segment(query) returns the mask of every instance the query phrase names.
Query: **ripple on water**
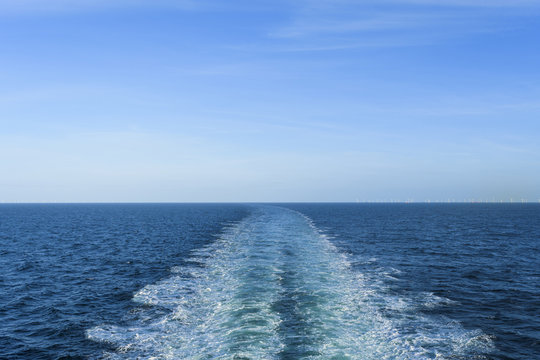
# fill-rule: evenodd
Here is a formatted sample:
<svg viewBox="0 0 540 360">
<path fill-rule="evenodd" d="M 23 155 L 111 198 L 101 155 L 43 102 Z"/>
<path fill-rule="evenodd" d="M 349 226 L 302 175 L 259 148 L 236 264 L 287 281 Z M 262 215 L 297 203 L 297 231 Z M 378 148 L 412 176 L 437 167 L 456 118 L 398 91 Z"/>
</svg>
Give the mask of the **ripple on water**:
<svg viewBox="0 0 540 360">
<path fill-rule="evenodd" d="M 134 300 L 144 306 L 159 307 L 168 310 L 157 316 L 139 316 L 127 326 L 101 325 L 87 331 L 88 338 L 115 345 L 118 351 L 104 355 L 111 358 L 132 358 L 143 357 L 193 359 L 446 359 L 473 358 L 492 346 L 491 339 L 478 330 L 467 331 L 458 323 L 439 316 L 428 316 L 417 311 L 418 306 L 431 307 L 442 306 L 449 300 L 432 294 L 423 294 L 423 299 L 388 297 L 384 278 L 393 273 L 392 269 L 381 273 L 378 280 L 353 270 L 348 256 L 340 252 L 309 218 L 295 211 L 276 207 L 260 207 L 244 220 L 230 227 L 212 244 L 193 252 L 193 264 L 172 268 L 172 276 L 157 283 L 146 286 L 135 294 Z"/>
</svg>

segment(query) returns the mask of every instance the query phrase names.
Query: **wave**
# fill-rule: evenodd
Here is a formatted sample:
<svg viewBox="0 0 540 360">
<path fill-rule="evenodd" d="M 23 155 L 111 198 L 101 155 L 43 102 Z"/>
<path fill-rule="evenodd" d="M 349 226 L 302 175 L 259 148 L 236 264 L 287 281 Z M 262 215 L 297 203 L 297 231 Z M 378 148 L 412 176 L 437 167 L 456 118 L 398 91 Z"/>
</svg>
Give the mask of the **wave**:
<svg viewBox="0 0 540 360">
<path fill-rule="evenodd" d="M 422 315 L 413 304 L 418 300 L 391 296 L 383 287 L 352 268 L 350 257 L 339 251 L 308 217 L 295 211 L 279 207 L 259 206 L 242 221 L 230 227 L 212 244 L 193 252 L 189 265 L 173 268 L 171 277 L 143 288 L 132 298 L 144 308 L 158 308 L 164 311 L 142 311 L 129 326 L 102 325 L 86 331 L 91 340 L 112 344 L 117 351 L 104 354 L 104 358 L 118 359 L 141 358 L 172 359 L 448 359 L 479 357 L 492 346 L 491 339 L 478 330 L 467 331 L 458 323 L 442 317 Z M 449 302 L 432 294 L 425 294 L 420 304 L 431 307 Z"/>
</svg>

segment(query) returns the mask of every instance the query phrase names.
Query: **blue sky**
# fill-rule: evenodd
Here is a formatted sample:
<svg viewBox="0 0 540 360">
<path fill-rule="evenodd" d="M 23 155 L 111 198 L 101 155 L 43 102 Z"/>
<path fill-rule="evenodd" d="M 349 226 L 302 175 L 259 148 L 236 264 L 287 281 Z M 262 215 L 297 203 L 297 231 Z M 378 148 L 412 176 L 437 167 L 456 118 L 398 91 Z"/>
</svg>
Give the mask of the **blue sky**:
<svg viewBox="0 0 540 360">
<path fill-rule="evenodd" d="M 540 201 L 540 0 L 364 0 L 233 1 L 79 0 L 0 0 L 0 201 L 44 202 L 55 201 L 258 201 L 507 200 Z"/>
</svg>

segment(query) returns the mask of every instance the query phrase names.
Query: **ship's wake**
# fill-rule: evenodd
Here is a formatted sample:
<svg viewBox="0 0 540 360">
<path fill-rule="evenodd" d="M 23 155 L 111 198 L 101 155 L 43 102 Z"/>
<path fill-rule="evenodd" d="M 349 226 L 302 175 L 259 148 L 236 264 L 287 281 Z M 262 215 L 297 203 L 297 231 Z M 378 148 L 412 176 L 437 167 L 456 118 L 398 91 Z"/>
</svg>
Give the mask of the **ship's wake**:
<svg viewBox="0 0 540 360">
<path fill-rule="evenodd" d="M 281 207 L 261 206 L 241 222 L 227 228 L 217 241 L 193 253 L 189 265 L 173 268 L 172 276 L 158 283 L 146 286 L 134 295 L 134 301 L 140 303 L 139 312 L 128 326 L 101 325 L 86 332 L 91 339 L 112 344 L 117 350 L 103 355 L 107 358 L 203 359 L 477 359 L 492 345 L 490 339 L 478 330 L 467 331 L 458 323 L 445 318 L 428 317 L 417 311 L 411 299 L 397 298 L 352 268 L 350 259 L 336 248 L 329 239 L 305 215 Z M 434 306 L 445 300 L 428 295 L 425 302 Z"/>
</svg>

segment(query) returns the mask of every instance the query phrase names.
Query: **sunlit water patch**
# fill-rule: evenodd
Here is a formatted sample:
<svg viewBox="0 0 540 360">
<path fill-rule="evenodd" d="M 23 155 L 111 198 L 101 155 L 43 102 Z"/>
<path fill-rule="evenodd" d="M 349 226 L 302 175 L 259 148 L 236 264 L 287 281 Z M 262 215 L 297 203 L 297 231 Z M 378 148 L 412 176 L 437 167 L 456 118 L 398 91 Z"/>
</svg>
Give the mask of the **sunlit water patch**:
<svg viewBox="0 0 540 360">
<path fill-rule="evenodd" d="M 387 294 L 385 280 L 393 275 L 394 269 L 382 269 L 377 277 L 353 271 L 351 261 L 360 261 L 340 252 L 309 218 L 295 211 L 269 206 L 255 208 L 251 215 L 228 229 L 214 243 L 194 252 L 189 265 L 172 268 L 172 276 L 158 283 L 146 286 L 136 293 L 133 300 L 141 305 L 140 310 L 127 326 L 103 325 L 86 331 L 90 339 L 111 344 L 116 350 L 102 356 L 107 358 L 206 359 L 463 359 L 480 358 L 492 345 L 490 339 L 480 331 L 465 330 L 459 323 L 446 318 L 422 314 L 417 308 L 442 306 L 450 300 L 426 293 L 414 298 L 397 297 Z"/>
</svg>

